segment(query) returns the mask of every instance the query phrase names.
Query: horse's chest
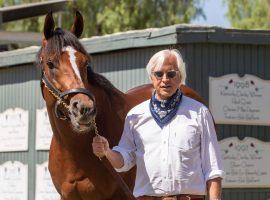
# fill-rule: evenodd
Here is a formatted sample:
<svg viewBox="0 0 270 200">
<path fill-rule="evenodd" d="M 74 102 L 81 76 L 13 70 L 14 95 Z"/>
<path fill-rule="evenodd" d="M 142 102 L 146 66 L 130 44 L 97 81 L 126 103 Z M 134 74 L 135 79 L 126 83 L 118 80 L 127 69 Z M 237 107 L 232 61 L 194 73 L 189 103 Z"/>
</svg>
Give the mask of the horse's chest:
<svg viewBox="0 0 270 200">
<path fill-rule="evenodd" d="M 98 192 L 92 182 L 87 178 L 85 178 L 85 179 L 77 181 L 71 182 L 63 182 L 61 186 L 61 195 L 62 199 L 69 200 L 85 200 L 92 199 L 101 200 L 103 199 L 102 195 Z"/>
<path fill-rule="evenodd" d="M 65 200 L 101 200 L 110 199 L 110 197 L 114 195 L 116 187 L 114 183 L 113 184 L 106 173 L 104 173 L 100 175 L 99 171 L 94 170 L 89 167 L 88 173 L 77 169 L 77 173 L 73 173 L 67 166 L 65 173 L 64 171 L 60 172 L 59 170 L 56 174 L 61 174 L 61 177 L 57 176 L 53 177 L 57 180 L 58 184 L 57 183 L 62 199 Z M 104 178 L 103 175 L 104 174 Z"/>
</svg>

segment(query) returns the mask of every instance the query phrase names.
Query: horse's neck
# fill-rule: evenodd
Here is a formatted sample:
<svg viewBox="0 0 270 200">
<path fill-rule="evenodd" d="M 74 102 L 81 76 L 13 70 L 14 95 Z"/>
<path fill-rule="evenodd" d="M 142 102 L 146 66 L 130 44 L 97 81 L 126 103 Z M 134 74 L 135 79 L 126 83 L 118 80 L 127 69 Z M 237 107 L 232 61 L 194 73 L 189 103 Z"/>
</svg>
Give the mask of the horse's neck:
<svg viewBox="0 0 270 200">
<path fill-rule="evenodd" d="M 114 91 L 113 95 L 110 95 L 107 93 L 101 88 L 94 88 L 96 89 L 91 88 L 95 96 L 97 105 L 97 112 L 96 121 L 99 134 L 104 136 L 108 139 L 109 139 L 111 145 L 115 145 L 119 143 L 118 142 L 121 136 L 123 128 L 124 121 L 126 114 L 126 102 L 124 98 L 124 94 L 121 91 L 117 90 Z"/>
<path fill-rule="evenodd" d="M 64 150 L 68 151 L 73 149 L 77 150 L 73 152 L 78 152 L 79 154 L 79 151 L 85 152 L 89 146 L 89 145 L 91 141 L 91 134 L 89 133 L 79 134 L 72 130 L 71 126 L 69 125 L 70 121 L 64 121 L 57 118 L 54 112 L 54 108 L 51 107 L 47 105 L 47 108 L 50 121 L 53 132 L 53 140 L 55 145 L 59 146 L 64 152 Z"/>
</svg>

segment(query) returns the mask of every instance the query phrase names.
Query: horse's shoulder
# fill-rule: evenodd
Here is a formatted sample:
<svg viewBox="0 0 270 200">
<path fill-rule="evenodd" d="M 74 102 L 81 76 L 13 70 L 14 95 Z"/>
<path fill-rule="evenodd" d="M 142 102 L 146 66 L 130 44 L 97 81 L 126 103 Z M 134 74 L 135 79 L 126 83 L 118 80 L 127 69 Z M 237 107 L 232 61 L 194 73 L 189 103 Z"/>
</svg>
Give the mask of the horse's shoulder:
<svg viewBox="0 0 270 200">
<path fill-rule="evenodd" d="M 148 99 L 150 99 L 153 89 L 152 85 L 150 84 L 145 84 L 133 88 L 129 90 L 125 93 L 126 99 L 129 106 L 128 110 L 129 110 L 135 106 Z"/>
<path fill-rule="evenodd" d="M 191 88 L 187 86 L 182 84 L 180 87 L 181 92 L 186 96 L 191 98 L 204 104 L 205 104 L 205 102 L 201 96 L 194 90 Z"/>
<path fill-rule="evenodd" d="M 138 86 L 131 89 L 126 92 L 126 94 L 131 94 L 139 92 L 143 92 L 147 93 L 151 92 L 150 93 L 153 91 L 153 87 L 152 84 L 145 84 Z"/>
</svg>

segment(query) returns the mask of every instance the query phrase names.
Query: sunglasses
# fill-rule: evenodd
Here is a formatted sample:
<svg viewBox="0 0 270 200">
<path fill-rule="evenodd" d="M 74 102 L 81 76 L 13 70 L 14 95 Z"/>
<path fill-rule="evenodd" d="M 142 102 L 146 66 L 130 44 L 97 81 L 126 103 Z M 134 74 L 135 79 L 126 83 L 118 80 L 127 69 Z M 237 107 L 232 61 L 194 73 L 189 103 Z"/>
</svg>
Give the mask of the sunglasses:
<svg viewBox="0 0 270 200">
<path fill-rule="evenodd" d="M 171 70 L 171 71 L 166 72 L 166 73 L 162 71 L 155 71 L 151 73 L 159 80 L 161 80 L 163 77 L 165 73 L 167 75 L 165 76 L 169 79 L 172 79 L 176 77 L 177 73 L 178 72 L 180 71 Z"/>
</svg>

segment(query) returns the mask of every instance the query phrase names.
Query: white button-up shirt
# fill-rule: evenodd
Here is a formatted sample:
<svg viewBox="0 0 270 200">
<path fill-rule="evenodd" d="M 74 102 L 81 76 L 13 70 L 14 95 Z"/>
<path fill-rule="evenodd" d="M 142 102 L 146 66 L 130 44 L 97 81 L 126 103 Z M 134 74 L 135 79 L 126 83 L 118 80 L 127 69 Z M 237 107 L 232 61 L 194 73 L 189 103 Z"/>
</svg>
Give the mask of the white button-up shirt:
<svg viewBox="0 0 270 200">
<path fill-rule="evenodd" d="M 183 95 L 179 108 L 175 117 L 166 125 L 161 129 L 151 115 L 149 107 L 149 100 L 142 103 L 131 109 L 126 118 L 123 133 L 119 145 L 113 148 L 113 150 L 120 152 L 124 160 L 124 166 L 119 169 L 115 169 L 119 172 L 128 170 L 137 164 L 136 180 L 133 194 L 136 197 L 146 195 L 153 196 L 157 196 L 181 194 L 189 194 L 206 195 L 206 181 L 213 178 L 219 177 L 223 177 L 224 172 L 218 143 L 212 117 L 208 109 L 200 103 Z"/>
</svg>

